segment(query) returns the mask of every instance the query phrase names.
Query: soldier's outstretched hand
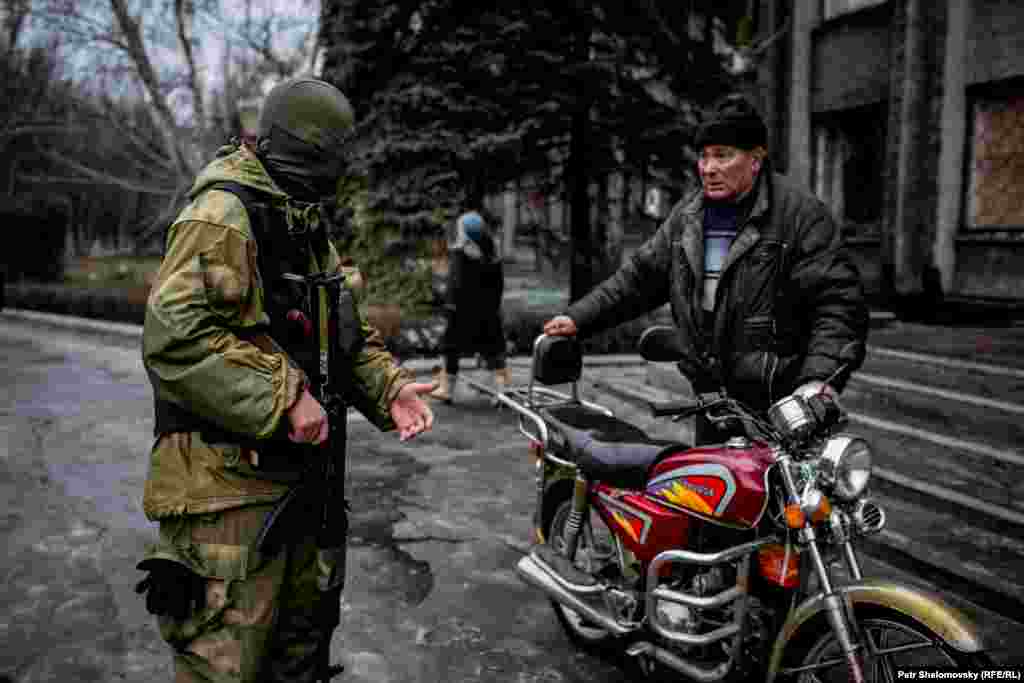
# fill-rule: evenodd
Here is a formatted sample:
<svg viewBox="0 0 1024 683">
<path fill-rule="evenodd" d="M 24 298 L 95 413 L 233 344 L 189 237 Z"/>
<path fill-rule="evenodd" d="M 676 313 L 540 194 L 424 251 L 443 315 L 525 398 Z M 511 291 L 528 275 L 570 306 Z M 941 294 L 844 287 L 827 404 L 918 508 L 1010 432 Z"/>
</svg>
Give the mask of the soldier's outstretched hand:
<svg viewBox="0 0 1024 683">
<path fill-rule="evenodd" d="M 400 440 L 405 441 L 414 437 L 422 432 L 430 430 L 433 424 L 433 414 L 429 406 L 421 397 L 435 389 L 437 385 L 433 383 L 425 383 L 413 382 L 404 385 L 390 405 L 390 413 L 399 431 Z"/>
</svg>

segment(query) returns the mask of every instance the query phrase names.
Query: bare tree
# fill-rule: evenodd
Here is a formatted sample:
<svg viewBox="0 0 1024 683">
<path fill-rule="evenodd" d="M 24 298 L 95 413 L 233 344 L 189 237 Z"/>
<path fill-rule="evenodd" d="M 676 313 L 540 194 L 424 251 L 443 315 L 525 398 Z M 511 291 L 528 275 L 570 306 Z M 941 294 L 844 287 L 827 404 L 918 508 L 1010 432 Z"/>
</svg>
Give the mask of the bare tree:
<svg viewBox="0 0 1024 683">
<path fill-rule="evenodd" d="M 3 0 L 0 4 L 0 17 L 3 33 L 5 53 L 17 47 L 21 33 L 26 23 L 30 10 L 31 0 Z"/>
<path fill-rule="evenodd" d="M 75 109 L 82 119 L 64 124 L 93 131 L 98 126 L 118 133 L 110 141 L 117 149 L 99 153 L 95 145 L 66 144 L 54 158 L 67 172 L 51 179 L 63 183 L 75 180 L 108 185 L 160 199 L 163 209 L 148 217 L 140 232 L 143 237 L 156 234 L 178 208 L 198 168 L 229 135 L 239 135 L 237 100 L 261 96 L 267 76 L 280 80 L 298 72 L 312 62 L 320 2 L 283 3 L 264 0 L 5 0 L 0 8 L 3 32 L 16 38 L 29 18 L 36 21 L 36 33 L 52 32 L 62 38 L 63 69 L 88 100 Z M 117 157 L 118 164 L 103 164 Z"/>
</svg>

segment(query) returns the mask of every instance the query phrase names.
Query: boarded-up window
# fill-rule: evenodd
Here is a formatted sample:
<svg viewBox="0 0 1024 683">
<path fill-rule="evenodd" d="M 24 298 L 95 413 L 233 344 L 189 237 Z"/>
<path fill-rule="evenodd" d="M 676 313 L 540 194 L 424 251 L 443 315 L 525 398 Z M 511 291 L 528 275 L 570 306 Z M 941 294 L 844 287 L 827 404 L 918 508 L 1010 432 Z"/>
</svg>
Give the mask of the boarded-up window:
<svg viewBox="0 0 1024 683">
<path fill-rule="evenodd" d="M 979 97 L 974 100 L 967 206 L 967 222 L 970 227 L 990 228 L 1009 227 L 1024 227 L 1024 94 L 997 97 Z"/>
<path fill-rule="evenodd" d="M 867 7 L 884 4 L 886 0 L 822 0 L 823 18 L 826 20 Z"/>
</svg>

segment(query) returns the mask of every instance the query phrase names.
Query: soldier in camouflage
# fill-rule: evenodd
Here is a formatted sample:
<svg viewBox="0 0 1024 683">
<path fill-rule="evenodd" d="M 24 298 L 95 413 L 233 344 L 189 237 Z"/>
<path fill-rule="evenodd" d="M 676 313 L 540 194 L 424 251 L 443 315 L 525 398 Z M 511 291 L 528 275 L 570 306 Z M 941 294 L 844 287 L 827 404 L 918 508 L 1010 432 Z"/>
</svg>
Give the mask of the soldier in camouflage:
<svg viewBox="0 0 1024 683">
<path fill-rule="evenodd" d="M 331 453 L 314 447 L 328 438 L 328 415 L 308 388 L 318 369 L 301 334 L 288 332 L 295 310 L 316 317 L 311 307 L 332 305 L 290 292 L 274 274 L 344 273 L 337 253 L 327 238 L 323 199 L 332 196 L 345 168 L 340 142 L 353 125 L 352 109 L 341 92 L 323 81 L 300 79 L 280 84 L 269 93 L 260 116 L 255 149 L 243 144 L 224 147 L 195 180 L 187 205 L 168 229 L 165 255 L 147 304 L 142 353 L 156 401 L 156 436 L 142 503 L 148 519 L 159 522 L 159 538 L 138 567 L 149 573 L 137 588 L 158 620 L 162 636 L 174 649 L 176 681 L 326 681 L 330 635 L 339 622 L 340 584 L 323 591 L 323 576 L 344 570 L 324 566 L 312 533 L 301 528 L 290 530 L 283 548 L 261 552 L 255 541 L 276 502 L 301 482 L 302 472 L 312 458 L 343 457 L 343 444 L 330 443 Z M 434 417 L 420 396 L 435 386 L 416 382 L 393 362 L 377 331 L 360 318 L 361 348 L 348 357 L 335 389 L 381 430 L 397 429 L 403 441 L 431 428 Z M 265 235 L 256 236 L 257 219 L 236 190 L 238 186 L 261 199 Z"/>
</svg>

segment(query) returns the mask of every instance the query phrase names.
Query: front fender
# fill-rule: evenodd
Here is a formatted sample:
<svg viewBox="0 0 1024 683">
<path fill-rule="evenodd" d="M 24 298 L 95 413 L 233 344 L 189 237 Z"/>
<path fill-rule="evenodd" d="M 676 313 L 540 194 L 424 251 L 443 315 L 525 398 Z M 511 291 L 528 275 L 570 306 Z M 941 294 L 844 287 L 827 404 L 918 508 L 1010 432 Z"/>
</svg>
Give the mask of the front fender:
<svg viewBox="0 0 1024 683">
<path fill-rule="evenodd" d="M 965 653 L 984 651 L 981 635 L 972 620 L 960 610 L 949 604 L 938 595 L 915 587 L 883 579 L 864 579 L 836 588 L 851 607 L 877 607 L 890 609 L 918 621 L 938 635 L 952 648 Z M 772 683 L 783 664 L 784 654 L 788 647 L 811 635 L 820 635 L 820 628 L 808 628 L 825 612 L 824 594 L 820 593 L 807 599 L 792 612 L 775 640 L 768 669 L 767 682 Z"/>
</svg>

